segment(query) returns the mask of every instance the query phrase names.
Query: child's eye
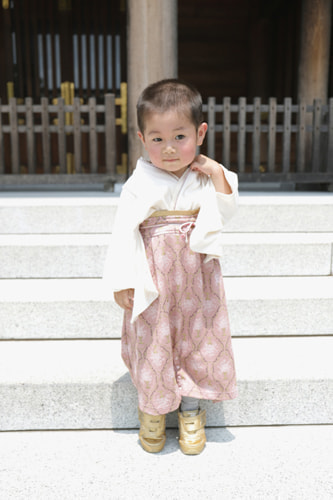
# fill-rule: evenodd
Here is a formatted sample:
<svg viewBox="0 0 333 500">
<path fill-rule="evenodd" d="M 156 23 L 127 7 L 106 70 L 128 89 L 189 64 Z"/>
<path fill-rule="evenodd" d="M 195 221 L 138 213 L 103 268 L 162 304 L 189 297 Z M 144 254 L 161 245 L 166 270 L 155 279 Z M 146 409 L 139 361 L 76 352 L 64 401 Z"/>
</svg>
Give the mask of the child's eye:
<svg viewBox="0 0 333 500">
<path fill-rule="evenodd" d="M 176 140 L 181 140 L 185 138 L 185 135 L 181 134 L 180 134 L 176 136 Z"/>
<path fill-rule="evenodd" d="M 161 138 L 157 137 L 152 139 L 154 143 L 155 142 L 160 142 L 163 140 Z"/>
</svg>

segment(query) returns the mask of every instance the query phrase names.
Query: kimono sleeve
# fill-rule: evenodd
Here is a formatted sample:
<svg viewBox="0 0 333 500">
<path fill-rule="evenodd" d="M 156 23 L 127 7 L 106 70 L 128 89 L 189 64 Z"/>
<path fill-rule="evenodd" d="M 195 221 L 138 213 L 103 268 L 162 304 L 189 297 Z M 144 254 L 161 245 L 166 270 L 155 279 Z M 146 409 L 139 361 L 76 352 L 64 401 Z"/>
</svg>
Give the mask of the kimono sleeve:
<svg viewBox="0 0 333 500">
<path fill-rule="evenodd" d="M 136 252 L 137 240 L 140 236 L 136 219 L 136 197 L 124 187 L 120 197 L 113 229 L 107 251 L 104 268 L 103 279 L 107 282 L 109 287 L 114 291 L 132 288 L 135 286 L 136 267 Z"/>
<path fill-rule="evenodd" d="M 216 195 L 217 206 L 222 218 L 222 222 L 223 226 L 231 219 L 237 210 L 239 197 L 238 190 L 238 176 L 233 172 L 227 169 L 221 165 L 224 172 L 225 177 L 232 191 L 231 195 L 217 192 Z"/>
</svg>

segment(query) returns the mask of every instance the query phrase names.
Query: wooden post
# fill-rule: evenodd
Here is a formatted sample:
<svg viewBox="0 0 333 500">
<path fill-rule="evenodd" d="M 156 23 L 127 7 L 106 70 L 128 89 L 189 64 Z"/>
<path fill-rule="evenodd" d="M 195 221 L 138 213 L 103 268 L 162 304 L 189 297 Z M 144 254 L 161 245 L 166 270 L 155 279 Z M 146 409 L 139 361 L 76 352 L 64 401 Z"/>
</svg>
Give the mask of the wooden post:
<svg viewBox="0 0 333 500">
<path fill-rule="evenodd" d="M 300 101 L 304 99 L 307 104 L 312 104 L 315 98 L 321 99 L 323 103 L 327 101 L 328 81 L 330 57 L 330 42 L 331 22 L 332 0 L 303 0 L 302 5 L 302 17 L 301 40 L 298 96 Z"/>
<path fill-rule="evenodd" d="M 137 135 L 136 102 L 141 91 L 149 84 L 164 78 L 172 78 L 177 76 L 177 0 L 128 0 L 128 87 L 129 91 L 128 100 L 128 114 L 129 168 L 130 172 L 134 169 L 137 159 L 143 152 Z"/>
<path fill-rule="evenodd" d="M 298 98 L 299 102 L 303 101 L 308 105 L 313 105 L 314 99 L 320 99 L 324 105 L 327 101 L 330 55 L 330 42 L 332 7 L 332 0 L 302 0 L 302 19 L 299 73 Z M 305 159 L 306 165 L 309 165 L 312 148 L 312 140 L 311 133 L 306 133 L 306 144 Z M 308 114 L 305 125 L 308 127 L 312 124 L 312 115 Z"/>
</svg>

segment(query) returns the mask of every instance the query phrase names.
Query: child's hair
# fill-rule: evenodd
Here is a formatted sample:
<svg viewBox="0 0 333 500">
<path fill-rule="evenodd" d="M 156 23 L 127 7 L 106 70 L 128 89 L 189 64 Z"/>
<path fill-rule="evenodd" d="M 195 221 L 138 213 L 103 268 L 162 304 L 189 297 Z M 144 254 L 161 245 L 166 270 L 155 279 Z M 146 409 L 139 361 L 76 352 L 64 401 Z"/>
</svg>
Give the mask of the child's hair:
<svg viewBox="0 0 333 500">
<path fill-rule="evenodd" d="M 154 83 L 145 88 L 138 99 L 137 106 L 137 118 L 139 130 L 143 135 L 145 127 L 145 119 L 152 113 L 162 113 L 171 109 L 175 108 L 181 113 L 188 117 L 197 129 L 203 121 L 202 106 L 202 99 L 200 94 L 193 86 L 178 79 L 165 79 Z"/>
</svg>

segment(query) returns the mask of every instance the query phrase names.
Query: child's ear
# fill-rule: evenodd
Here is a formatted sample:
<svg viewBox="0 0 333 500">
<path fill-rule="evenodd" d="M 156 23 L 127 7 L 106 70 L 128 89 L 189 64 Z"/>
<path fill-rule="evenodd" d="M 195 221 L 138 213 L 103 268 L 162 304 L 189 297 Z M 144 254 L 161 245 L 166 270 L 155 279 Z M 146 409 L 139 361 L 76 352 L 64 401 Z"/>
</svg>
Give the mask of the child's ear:
<svg viewBox="0 0 333 500">
<path fill-rule="evenodd" d="M 200 124 L 200 125 L 197 132 L 197 146 L 203 145 L 202 144 L 204 139 L 208 128 L 208 124 L 205 122 L 204 122 Z"/>
<path fill-rule="evenodd" d="M 137 134 L 141 141 L 144 146 L 145 146 L 145 144 L 144 135 L 139 131 L 137 131 Z"/>
</svg>

